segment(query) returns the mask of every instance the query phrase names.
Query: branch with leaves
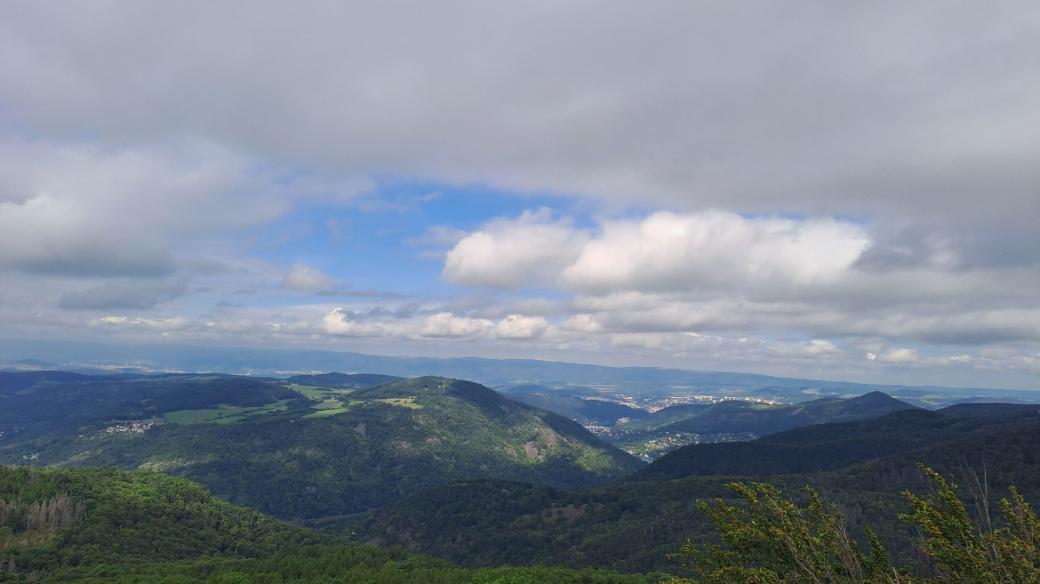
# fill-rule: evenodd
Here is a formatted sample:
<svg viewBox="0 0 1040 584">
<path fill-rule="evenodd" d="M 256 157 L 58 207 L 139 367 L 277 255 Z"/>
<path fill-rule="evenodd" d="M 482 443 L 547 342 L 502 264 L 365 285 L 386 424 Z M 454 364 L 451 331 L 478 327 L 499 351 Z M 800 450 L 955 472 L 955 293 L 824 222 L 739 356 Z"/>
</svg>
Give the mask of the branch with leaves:
<svg viewBox="0 0 1040 584">
<path fill-rule="evenodd" d="M 835 505 L 825 503 L 815 491 L 807 486 L 807 503 L 801 504 L 785 497 L 779 489 L 766 483 L 731 483 L 728 487 L 739 500 L 733 505 L 719 498 L 699 505 L 719 530 L 722 544 L 697 547 L 688 542 L 674 557 L 692 577 L 673 579 L 670 583 L 725 584 L 914 584 L 922 582 L 980 584 L 1040 584 L 1040 520 L 1014 486 L 1008 499 L 1001 500 L 1002 527 L 993 528 L 988 521 L 973 521 L 957 493 L 957 486 L 925 466 L 921 467 L 934 488 L 924 496 L 906 492 L 912 511 L 900 517 L 918 527 L 925 538 L 920 547 L 934 566 L 894 566 L 886 549 L 874 533 L 866 530 L 866 551 L 849 533 L 845 516 Z"/>
</svg>

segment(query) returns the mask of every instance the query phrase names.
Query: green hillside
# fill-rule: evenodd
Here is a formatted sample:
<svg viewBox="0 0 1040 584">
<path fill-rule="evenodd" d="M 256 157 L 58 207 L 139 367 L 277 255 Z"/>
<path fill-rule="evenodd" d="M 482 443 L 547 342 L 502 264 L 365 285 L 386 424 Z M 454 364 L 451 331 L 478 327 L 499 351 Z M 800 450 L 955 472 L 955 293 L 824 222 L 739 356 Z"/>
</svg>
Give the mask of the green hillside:
<svg viewBox="0 0 1040 584">
<path fill-rule="evenodd" d="M 150 473 L 103 470 L 35 469 L 0 467 L 0 582 L 111 582 L 220 583 L 333 582 L 471 584 L 496 582 L 521 584 L 542 582 L 601 584 L 650 582 L 647 578 L 594 571 L 503 568 L 469 571 L 438 560 L 402 552 L 341 543 L 331 537 L 273 520 L 259 513 L 212 498 L 201 485 L 179 478 Z"/>
<path fill-rule="evenodd" d="M 356 513 L 452 480 L 487 478 L 517 480 L 559 486 L 589 486 L 628 474 L 641 466 L 636 459 L 602 442 L 570 419 L 509 400 L 480 384 L 428 377 L 389 383 L 369 389 L 351 390 L 231 378 L 177 380 L 173 396 L 185 386 L 202 395 L 188 394 L 164 407 L 165 392 L 154 390 L 159 397 L 113 405 L 100 401 L 91 405 L 91 413 L 63 426 L 45 421 L 13 432 L 0 442 L 0 460 L 6 463 L 81 467 L 100 466 L 161 471 L 199 480 L 219 496 L 282 518 L 308 519 Z M 97 384 L 77 384 L 74 390 L 58 386 L 31 393 L 33 407 L 42 407 L 51 391 L 60 391 L 88 404 Z M 129 381 L 102 383 L 102 390 L 128 396 L 126 385 L 156 386 L 155 381 Z M 4 400 L 16 408 L 5 410 L 11 419 L 30 415 L 16 398 Z"/>
<path fill-rule="evenodd" d="M 705 451 L 689 460 L 718 460 L 717 474 L 703 474 L 703 467 L 675 473 L 666 457 L 646 467 L 636 478 L 580 491 L 564 491 L 540 486 L 486 481 L 475 481 L 438 487 L 373 512 L 339 528 L 357 531 L 361 540 L 390 546 L 399 545 L 473 566 L 531 562 L 570 566 L 599 566 L 640 572 L 668 566 L 667 556 L 690 537 L 696 542 L 712 541 L 713 530 L 695 502 L 700 499 L 729 496 L 725 485 L 734 480 L 768 481 L 796 494 L 806 483 L 817 487 L 828 499 L 841 505 L 858 534 L 867 526 L 877 531 L 893 552 L 904 558 L 914 554 L 912 530 L 896 517 L 907 510 L 901 493 L 905 488 L 922 489 L 926 485 L 916 465 L 922 462 L 965 484 L 971 481 L 968 471 L 984 473 L 995 493 L 1014 483 L 1033 502 L 1040 500 L 1040 415 L 1021 410 L 1009 416 L 987 415 L 966 416 L 908 410 L 875 420 L 802 428 L 740 445 L 740 452 L 720 451 L 718 445 L 691 445 L 675 453 Z"/>
</svg>

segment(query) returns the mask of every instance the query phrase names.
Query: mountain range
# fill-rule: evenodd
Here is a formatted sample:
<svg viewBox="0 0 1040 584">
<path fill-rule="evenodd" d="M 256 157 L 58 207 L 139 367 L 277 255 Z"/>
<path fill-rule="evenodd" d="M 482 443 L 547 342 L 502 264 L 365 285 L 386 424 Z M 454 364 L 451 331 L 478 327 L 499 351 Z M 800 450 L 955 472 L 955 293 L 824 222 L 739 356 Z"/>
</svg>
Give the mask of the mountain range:
<svg viewBox="0 0 1040 584">
<path fill-rule="evenodd" d="M 940 407 L 963 401 L 1039 402 L 1039 392 L 990 388 L 890 385 L 814 379 L 792 378 L 738 372 L 704 371 L 650 367 L 621 367 L 527 359 L 496 359 L 469 357 L 444 358 L 389 356 L 330 351 L 191 346 L 183 345 L 125 345 L 60 341 L 6 341 L 0 338 L 0 365 L 96 372 L 121 370 L 134 373 L 171 371 L 210 372 L 278 377 L 334 371 L 410 377 L 430 375 L 471 380 L 493 388 L 508 391 L 512 386 L 539 385 L 555 390 L 575 389 L 586 397 L 622 394 L 637 396 L 681 394 L 703 394 L 797 402 L 823 397 L 848 397 L 878 390 L 917 406 Z"/>
<path fill-rule="evenodd" d="M 0 582 L 14 572 L 17 581 L 150 581 L 162 574 L 176 575 L 178 581 L 280 581 L 294 573 L 302 583 L 345 574 L 370 582 L 656 582 L 623 574 L 672 570 L 669 558 L 685 541 L 712 542 L 714 533 L 696 501 L 725 496 L 731 481 L 766 481 L 794 494 L 809 483 L 845 511 L 851 529 L 872 528 L 900 560 L 912 559 L 914 532 L 896 519 L 905 509 L 900 490 L 926 484 L 917 465 L 923 462 L 950 476 L 1000 485 L 1017 484 L 1030 501 L 1040 497 L 1040 405 L 964 403 L 929 411 L 876 391 L 853 397 L 828 397 L 788 404 L 743 400 L 673 405 L 653 412 L 625 403 L 589 398 L 576 388 L 556 394 L 536 383 L 501 393 L 475 382 L 432 376 L 408 378 L 378 374 L 307 374 L 282 378 L 203 374 L 37 372 L 0 372 L 0 462 L 14 466 L 0 468 Z M 619 444 L 636 435 L 755 435 L 756 440 L 681 445 L 647 465 L 581 426 L 610 425 L 604 437 Z M 546 568 L 493 568 L 504 565 L 550 565 L 585 572 Z"/>
</svg>

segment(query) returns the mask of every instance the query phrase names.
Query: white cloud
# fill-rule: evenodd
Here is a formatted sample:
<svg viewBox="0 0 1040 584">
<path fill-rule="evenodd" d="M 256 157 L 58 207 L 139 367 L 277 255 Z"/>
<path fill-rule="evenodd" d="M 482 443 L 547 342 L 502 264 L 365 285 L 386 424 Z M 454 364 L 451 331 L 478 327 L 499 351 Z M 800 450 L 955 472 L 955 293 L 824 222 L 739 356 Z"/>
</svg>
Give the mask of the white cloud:
<svg viewBox="0 0 1040 584">
<path fill-rule="evenodd" d="M 528 339 L 540 337 L 549 329 L 549 322 L 543 317 L 534 317 L 514 314 L 506 317 L 498 323 L 495 333 L 497 337 L 509 339 Z"/>
<path fill-rule="evenodd" d="M 769 217 L 749 219 L 732 213 L 712 211 L 692 214 L 656 213 L 641 221 L 612 221 L 605 224 L 601 232 L 582 248 L 581 255 L 562 272 L 562 280 L 569 289 L 598 293 L 633 290 L 659 292 L 777 286 L 804 287 L 831 283 L 844 277 L 871 241 L 861 226 L 829 220 L 798 220 Z"/>
<path fill-rule="evenodd" d="M 294 264 L 286 271 L 281 284 L 286 288 L 299 291 L 317 291 L 332 288 L 333 284 L 332 278 L 320 270 L 314 267 L 302 264 Z"/>
<path fill-rule="evenodd" d="M 906 364 L 911 364 L 916 363 L 922 359 L 916 350 L 908 348 L 894 348 L 877 355 L 875 360 L 883 363 Z"/>
<path fill-rule="evenodd" d="M 824 355 L 836 353 L 840 350 L 831 342 L 826 340 L 812 339 L 801 348 L 801 351 L 809 355 Z"/>
<path fill-rule="evenodd" d="M 585 234 L 572 228 L 568 222 L 554 219 L 547 209 L 527 211 L 515 220 L 495 220 L 463 238 L 447 253 L 443 273 L 446 279 L 456 284 L 497 288 L 518 288 L 553 283 L 561 270 L 575 257 L 585 239 Z"/>
<path fill-rule="evenodd" d="M 563 323 L 561 328 L 566 330 L 586 333 L 602 331 L 602 326 L 593 315 L 585 313 L 578 313 L 569 318 Z"/>
<path fill-rule="evenodd" d="M 688 342 L 682 335 L 675 333 L 637 332 L 623 332 L 610 335 L 609 340 L 611 345 L 619 347 L 625 347 L 647 349 L 655 351 L 662 351 L 666 350 L 674 352 L 681 351 L 688 348 Z"/>
<path fill-rule="evenodd" d="M 456 338 L 477 336 L 486 332 L 493 326 L 491 321 L 484 319 L 477 319 L 457 316 L 448 312 L 441 312 L 430 316 L 423 323 L 418 333 L 424 337 Z"/>
<path fill-rule="evenodd" d="M 395 331 L 395 327 L 389 327 L 382 323 L 359 321 L 347 310 L 343 308 L 334 308 L 322 317 L 322 327 L 325 332 L 332 335 L 367 337 L 376 337 L 392 335 Z"/>
<path fill-rule="evenodd" d="M 463 285 L 514 288 L 553 284 L 576 292 L 602 294 L 625 292 L 693 292 L 716 289 L 741 290 L 804 288 L 829 285 L 849 277 L 854 264 L 871 242 L 865 228 L 851 223 L 820 219 L 748 218 L 722 211 L 679 214 L 661 211 L 641 220 L 609 220 L 594 232 L 573 227 L 568 221 L 553 220 L 545 211 L 535 213 L 526 212 L 515 220 L 498 219 L 460 240 L 447 254 L 443 275 L 450 281 Z"/>
<path fill-rule="evenodd" d="M 1034 309 L 1032 291 L 1040 288 L 1040 273 L 1022 269 L 989 270 L 945 264 L 881 270 L 863 269 L 858 262 L 874 243 L 868 225 L 822 218 L 745 217 L 720 210 L 695 213 L 658 212 L 642 219 L 613 219 L 591 228 L 579 228 L 562 219 L 527 212 L 516 220 L 497 219 L 463 240 L 448 253 L 444 272 L 453 282 L 478 286 L 545 287 L 573 295 L 560 330 L 589 333 L 713 332 L 769 334 L 777 331 L 824 337 L 879 338 L 938 343 L 1040 342 L 1040 314 Z M 828 346 L 819 343 L 806 348 L 823 356 Z"/>
<path fill-rule="evenodd" d="M 197 317 L 116 313 L 100 318 L 81 318 L 81 313 L 67 313 L 65 319 L 46 322 L 34 314 L 13 315 L 0 303 L 0 316 L 4 321 L 67 335 L 62 338 L 76 339 L 85 325 L 113 340 L 140 342 L 160 339 L 194 343 L 233 339 L 244 344 L 313 345 L 363 351 L 392 350 L 431 355 L 455 355 L 492 354 L 499 357 L 564 358 L 588 362 L 678 366 L 700 369 L 740 370 L 806 377 L 827 377 L 932 384 L 955 378 L 962 384 L 976 384 L 994 376 L 1017 381 L 1013 384 L 1028 388 L 1040 368 L 1040 353 L 1035 349 L 995 345 L 946 352 L 940 348 L 867 340 L 812 338 L 779 338 L 772 334 L 749 334 L 744 331 L 709 333 L 664 331 L 610 330 L 579 331 L 567 328 L 549 319 L 543 335 L 515 339 L 498 334 L 503 322 L 520 323 L 537 317 L 491 320 L 427 306 L 415 311 L 400 311 L 384 307 L 320 309 L 314 306 L 253 308 L 231 307 Z M 432 343 L 431 339 L 440 339 L 446 344 Z"/>
<path fill-rule="evenodd" d="M 425 316 L 408 315 L 400 317 L 391 314 L 361 314 L 339 307 L 331 310 L 322 317 L 321 329 L 328 334 L 341 336 L 364 337 L 375 337 L 393 339 L 419 339 L 423 338 L 444 339 L 454 339 L 480 337 L 493 329 L 494 324 L 491 320 L 462 316 L 443 311 Z"/>
</svg>

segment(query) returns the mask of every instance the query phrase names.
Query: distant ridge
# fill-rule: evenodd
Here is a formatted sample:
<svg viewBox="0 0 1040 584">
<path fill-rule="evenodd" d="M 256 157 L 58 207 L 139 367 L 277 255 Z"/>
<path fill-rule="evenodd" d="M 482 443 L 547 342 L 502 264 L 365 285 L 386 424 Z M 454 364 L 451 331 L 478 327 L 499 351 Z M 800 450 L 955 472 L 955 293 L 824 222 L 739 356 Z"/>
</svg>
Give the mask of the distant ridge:
<svg viewBox="0 0 1040 584">
<path fill-rule="evenodd" d="M 965 404 L 958 404 L 938 410 L 939 413 L 952 416 L 977 417 L 1032 416 L 1040 415 L 1040 404 L 1018 404 L 996 403 L 967 403 Z"/>
<path fill-rule="evenodd" d="M 401 380 L 402 377 L 386 375 L 362 373 L 348 374 L 331 372 L 327 373 L 306 375 L 298 375 L 287 378 L 289 382 L 304 385 L 350 389 L 362 389 Z"/>
<path fill-rule="evenodd" d="M 662 427 L 661 431 L 684 432 L 703 434 L 728 433 L 752 433 L 760 436 L 818 423 L 851 421 L 878 417 L 895 411 L 918 408 L 878 391 L 874 391 L 852 398 L 824 398 L 791 405 L 774 405 L 738 400 L 724 401 L 694 413 L 691 417 Z"/>
<path fill-rule="evenodd" d="M 652 480 L 668 480 L 693 476 L 715 475 L 752 476 L 816 472 L 838 468 L 873 458 L 897 453 L 908 448 L 930 444 L 934 434 L 950 426 L 950 418 L 934 412 L 913 408 L 898 411 L 876 418 L 850 422 L 823 423 L 801 427 L 769 435 L 753 441 L 709 444 L 696 444 L 682 447 L 664 455 L 631 477 L 633 481 Z"/>
<path fill-rule="evenodd" d="M 620 403 L 598 399 L 592 399 L 560 394 L 551 390 L 543 388 L 539 391 L 527 391 L 519 392 L 513 387 L 506 395 L 511 399 L 560 414 L 586 425 L 602 425 L 611 426 L 615 424 L 622 418 L 637 419 L 647 416 L 649 412 Z"/>
<path fill-rule="evenodd" d="M 802 401 L 812 396 L 840 396 L 865 393 L 877 389 L 899 398 L 930 407 L 939 407 L 974 398 L 1005 402 L 1040 401 L 1040 387 L 1028 390 L 883 384 L 773 376 L 749 373 L 650 367 L 623 367 L 527 359 L 498 359 L 475 357 L 410 357 L 313 350 L 240 348 L 173 345 L 124 345 L 59 341 L 7 341 L 0 339 L 0 356 L 13 362 L 27 358 L 42 358 L 51 363 L 76 363 L 61 368 L 83 368 L 90 364 L 109 367 L 139 367 L 145 370 L 207 371 L 280 377 L 311 371 L 358 371 L 405 377 L 432 375 L 473 380 L 492 387 L 526 384 L 614 385 L 636 392 L 671 386 L 693 387 L 709 393 L 726 390 L 732 395 Z"/>
</svg>

